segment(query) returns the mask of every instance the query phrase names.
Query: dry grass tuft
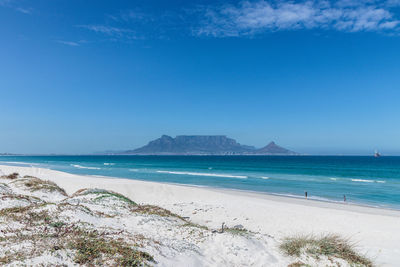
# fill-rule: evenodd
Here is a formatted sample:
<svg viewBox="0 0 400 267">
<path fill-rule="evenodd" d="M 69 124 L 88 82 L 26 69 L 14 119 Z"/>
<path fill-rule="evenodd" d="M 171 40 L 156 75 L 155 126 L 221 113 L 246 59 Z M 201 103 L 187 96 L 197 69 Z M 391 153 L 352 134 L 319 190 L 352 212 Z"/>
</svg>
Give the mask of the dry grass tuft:
<svg viewBox="0 0 400 267">
<path fill-rule="evenodd" d="M 99 235 L 97 231 L 82 231 L 77 235 L 72 237 L 67 244 L 67 248 L 77 251 L 74 259 L 75 263 L 82 265 L 83 264 L 91 266 L 101 265 L 112 260 L 116 266 L 144 266 L 148 262 L 154 262 L 153 258 L 150 254 L 138 250 L 121 240 L 107 239 Z"/>
<path fill-rule="evenodd" d="M 16 180 L 11 183 L 13 183 L 25 186 L 26 187 L 32 192 L 38 191 L 57 192 L 64 196 L 68 196 L 67 195 L 64 189 L 59 187 L 56 183 L 49 181 L 42 180 L 38 178 L 30 176 L 23 176 L 25 177 Z"/>
<path fill-rule="evenodd" d="M 234 228 L 224 228 L 224 232 L 226 232 L 230 233 L 234 235 L 245 235 L 250 233 L 247 229 L 243 228 L 238 228 L 232 227 Z"/>
<path fill-rule="evenodd" d="M 95 201 L 99 201 L 106 198 L 113 197 L 123 201 L 131 205 L 136 206 L 137 204 L 133 201 L 130 199 L 126 197 L 121 194 L 112 191 L 101 189 L 90 189 L 84 188 L 86 189 L 81 189 L 74 193 L 72 196 L 79 196 L 91 194 L 94 194 L 99 195 L 93 200 Z"/>
<path fill-rule="evenodd" d="M 33 208 L 32 206 L 27 206 L 23 207 L 16 207 L 1 209 L 0 212 L 0 216 L 4 216 L 9 217 L 11 215 L 19 214 L 29 210 Z"/>
<path fill-rule="evenodd" d="M 11 193 L 12 191 L 10 187 L 6 184 L 4 183 L 0 183 L 0 194 Z"/>
<path fill-rule="evenodd" d="M 7 253 L 8 254 L 0 259 L 0 264 L 7 264 L 16 261 L 21 261 L 42 255 L 46 251 L 64 250 L 67 249 L 73 253 L 71 255 L 75 263 L 86 266 L 147 266 L 149 262 L 154 262 L 153 258 L 150 254 L 137 250 L 140 245 L 127 243 L 122 238 L 114 239 L 115 233 L 99 232 L 95 230 L 86 230 L 76 225 L 72 225 L 61 221 L 53 222 L 45 220 L 40 232 L 34 231 L 25 231 L 30 228 L 23 229 L 24 231 L 18 230 L 5 240 L 9 245 L 18 243 L 31 242 L 36 245 L 33 247 L 28 247 L 23 250 Z"/>
<path fill-rule="evenodd" d="M 10 199 L 25 200 L 32 203 L 43 202 L 40 198 L 33 196 L 24 195 L 18 194 L 3 194 L 0 198 L 1 200 Z"/>
<path fill-rule="evenodd" d="M 9 179 L 13 180 L 18 178 L 19 177 L 19 173 L 11 173 L 13 174 L 5 175 L 1 176 L 1 178 L 5 179 Z"/>
<path fill-rule="evenodd" d="M 45 210 L 40 211 L 38 212 L 33 210 L 35 209 L 43 207 L 49 203 L 41 203 L 39 204 L 33 204 L 28 206 L 7 208 L 0 210 L 0 217 L 8 218 L 8 219 L 20 222 L 20 223 L 24 223 L 27 225 L 31 225 L 36 222 L 41 221 L 49 221 L 50 217 L 49 213 Z"/>
<path fill-rule="evenodd" d="M 312 267 L 308 264 L 306 264 L 300 261 L 299 261 L 292 263 L 287 266 L 289 267 Z"/>
<path fill-rule="evenodd" d="M 157 206 L 151 205 L 141 205 L 133 208 L 132 211 L 144 214 L 157 215 L 163 217 L 174 217 L 184 221 L 186 221 L 184 218 L 170 211 Z"/>
<path fill-rule="evenodd" d="M 144 236 L 134 236 L 121 231 L 103 230 L 99 231 L 92 228 L 93 226 L 80 222 L 73 222 L 62 214 L 67 210 L 82 211 L 92 216 L 108 217 L 100 212 L 92 212 L 89 208 L 79 204 L 73 205 L 64 201 L 56 203 L 49 203 L 33 196 L 20 195 L 8 193 L 0 195 L 0 200 L 21 200 L 25 206 L 17 206 L 0 209 L 0 219 L 10 225 L 18 222 L 19 228 L 5 227 L 0 234 L 0 248 L 12 247 L 18 244 L 32 244 L 32 246 L 21 246 L 17 251 L 11 250 L 1 254 L 0 265 L 20 262 L 40 256 L 47 252 L 52 252 L 60 250 L 68 251 L 66 258 L 72 259 L 77 265 L 94 266 L 146 266 L 154 262 L 154 258 L 149 254 L 139 250 L 145 240 Z M 66 196 L 65 191 L 52 182 L 39 179 L 35 177 L 26 176 L 21 178 L 16 174 L 9 177 L 13 180 L 9 184 L 20 186 L 31 192 L 41 190 L 48 192 L 56 191 Z M 93 203 L 103 198 L 116 198 L 129 204 L 129 211 L 137 206 L 132 200 L 112 191 L 87 189 L 78 191 L 78 195 L 97 194 L 91 199 Z M 48 205 L 54 205 L 54 207 L 45 207 Z"/>
<path fill-rule="evenodd" d="M 198 224 L 188 221 L 187 222 L 180 226 L 183 227 L 193 227 L 205 230 L 209 230 L 207 226 L 202 225 Z"/>
<path fill-rule="evenodd" d="M 20 229 L 14 229 L 10 228 L 5 230 L 4 234 L 7 233 L 8 237 L 0 240 L 0 245 L 4 246 L 29 242 L 33 243 L 34 247 L 28 247 L 16 252 L 10 252 L 5 256 L 0 258 L 0 264 L 7 264 L 16 261 L 21 261 L 41 255 L 46 251 L 55 250 L 69 249 L 72 253 L 73 260 L 80 265 L 93 266 L 145 266 L 150 262 L 154 261 L 153 257 L 149 254 L 138 250 L 139 245 L 135 241 L 142 241 L 143 237 L 132 238 L 133 244 L 128 243 L 121 238 L 115 239 L 121 232 L 115 233 L 111 231 L 100 232 L 96 230 L 85 229 L 76 224 L 72 224 L 67 221 L 63 221 L 58 218 L 57 213 L 50 214 L 48 210 L 40 209 L 48 203 L 39 205 L 33 205 L 25 207 L 18 207 L 0 210 L 0 217 L 5 217 L 25 225 Z M 63 205 L 60 209 L 67 207 Z"/>
<path fill-rule="evenodd" d="M 344 260 L 353 265 L 370 267 L 374 266 L 371 260 L 355 251 L 355 245 L 349 242 L 349 240 L 342 238 L 337 235 L 326 235 L 321 237 L 309 236 L 303 236 L 287 238 L 284 240 L 280 246 L 280 249 L 287 255 L 300 257 L 304 253 L 318 259 L 322 256 L 333 257 L 339 258 Z"/>
<path fill-rule="evenodd" d="M 72 197 L 77 196 L 83 195 L 83 191 L 84 192 L 90 189 L 87 188 L 84 188 L 80 189 L 73 194 L 72 193 Z"/>
</svg>

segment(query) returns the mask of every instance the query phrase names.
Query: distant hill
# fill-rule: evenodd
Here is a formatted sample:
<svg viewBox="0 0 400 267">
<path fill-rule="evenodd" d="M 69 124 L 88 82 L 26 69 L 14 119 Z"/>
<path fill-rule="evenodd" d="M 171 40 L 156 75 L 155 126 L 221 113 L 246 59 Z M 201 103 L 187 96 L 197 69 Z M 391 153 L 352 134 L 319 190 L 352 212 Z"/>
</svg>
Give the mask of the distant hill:
<svg viewBox="0 0 400 267">
<path fill-rule="evenodd" d="M 291 155 L 296 154 L 296 153 L 284 148 L 277 145 L 272 141 L 266 146 L 255 151 L 256 154 L 272 154 Z"/>
<path fill-rule="evenodd" d="M 121 154 L 152 155 L 295 155 L 296 153 L 281 147 L 272 142 L 260 149 L 256 149 L 255 147 L 240 144 L 235 140 L 222 135 L 214 135 L 210 136 L 206 135 L 181 135 L 174 138 L 164 134 L 163 136 L 155 140 L 151 141 L 146 145 L 140 148 L 123 152 Z"/>
</svg>

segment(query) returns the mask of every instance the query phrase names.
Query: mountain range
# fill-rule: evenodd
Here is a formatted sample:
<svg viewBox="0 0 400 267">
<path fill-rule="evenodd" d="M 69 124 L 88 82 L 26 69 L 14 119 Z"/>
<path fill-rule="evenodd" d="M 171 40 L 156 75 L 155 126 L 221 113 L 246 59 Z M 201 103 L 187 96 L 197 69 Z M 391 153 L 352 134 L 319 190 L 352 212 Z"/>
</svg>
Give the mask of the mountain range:
<svg viewBox="0 0 400 267">
<path fill-rule="evenodd" d="M 278 146 L 275 142 L 271 142 L 267 145 L 258 149 L 252 146 L 242 145 L 233 139 L 223 135 L 179 135 L 174 138 L 168 135 L 164 135 L 159 138 L 150 142 L 145 146 L 132 150 L 125 151 L 119 154 L 142 155 L 296 155 L 298 154 L 285 148 Z"/>
</svg>

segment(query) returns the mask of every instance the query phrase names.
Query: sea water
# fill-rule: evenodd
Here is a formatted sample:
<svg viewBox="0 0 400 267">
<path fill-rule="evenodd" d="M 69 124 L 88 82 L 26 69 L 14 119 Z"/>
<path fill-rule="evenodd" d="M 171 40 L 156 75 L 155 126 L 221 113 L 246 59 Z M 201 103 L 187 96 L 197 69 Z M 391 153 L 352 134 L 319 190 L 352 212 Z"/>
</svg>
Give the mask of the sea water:
<svg viewBox="0 0 400 267">
<path fill-rule="evenodd" d="M 295 197 L 303 197 L 306 191 L 309 198 L 324 201 L 343 202 L 345 194 L 347 202 L 386 208 L 400 209 L 400 157 L 384 157 L 376 158 L 369 156 L 118 156 L 0 156 L 0 164 L 40 167 L 77 174 L 97 176 L 117 177 L 140 180 L 182 184 L 251 191 Z"/>
</svg>

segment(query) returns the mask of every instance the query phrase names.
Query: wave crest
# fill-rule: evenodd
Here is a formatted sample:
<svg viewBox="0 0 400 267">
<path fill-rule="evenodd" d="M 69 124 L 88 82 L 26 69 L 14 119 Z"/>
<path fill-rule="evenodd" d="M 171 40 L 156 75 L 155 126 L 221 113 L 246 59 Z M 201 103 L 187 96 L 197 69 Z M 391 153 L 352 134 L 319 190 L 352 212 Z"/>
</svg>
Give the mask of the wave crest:
<svg viewBox="0 0 400 267">
<path fill-rule="evenodd" d="M 208 173 L 187 172 L 173 171 L 168 171 L 158 170 L 157 173 L 163 173 L 180 175 L 184 175 L 199 176 L 205 176 L 216 177 L 235 178 L 242 179 L 246 179 L 249 177 L 245 176 L 233 175 L 226 174 Z"/>
<path fill-rule="evenodd" d="M 76 168 L 83 169 L 99 170 L 102 168 L 95 167 L 91 167 L 83 166 L 76 164 L 71 164 L 71 166 Z"/>
<path fill-rule="evenodd" d="M 373 183 L 374 181 L 375 180 L 371 180 L 359 179 L 351 179 L 351 181 L 356 182 L 360 182 Z"/>
<path fill-rule="evenodd" d="M 358 179 L 352 179 L 350 180 L 354 182 L 358 182 L 373 183 L 386 183 L 386 181 L 380 180 L 374 180 Z"/>
</svg>

